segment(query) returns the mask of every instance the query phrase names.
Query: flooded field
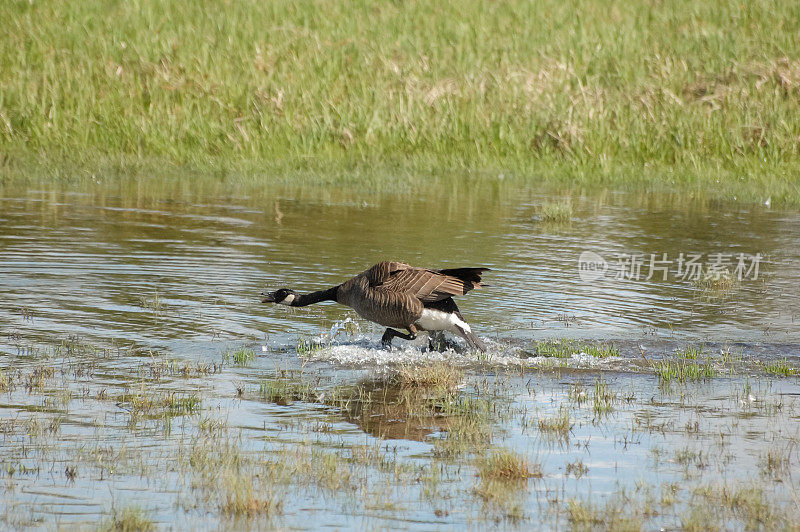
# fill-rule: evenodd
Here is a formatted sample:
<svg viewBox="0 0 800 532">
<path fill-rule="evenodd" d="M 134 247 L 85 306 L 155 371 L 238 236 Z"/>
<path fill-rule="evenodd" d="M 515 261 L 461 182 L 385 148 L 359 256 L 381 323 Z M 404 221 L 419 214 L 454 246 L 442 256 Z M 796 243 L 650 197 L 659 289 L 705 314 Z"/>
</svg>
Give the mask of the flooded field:
<svg viewBox="0 0 800 532">
<path fill-rule="evenodd" d="M 795 527 L 800 518 L 797 471 L 800 436 L 800 213 L 758 205 L 723 204 L 698 197 L 529 188 L 499 180 L 434 182 L 425 190 L 381 193 L 313 187 L 251 187 L 192 180 L 139 182 L 71 188 L 0 188 L 0 524 L 5 528 L 105 527 L 230 529 L 283 528 L 453 529 L 457 528 L 770 529 Z M 259 304 L 259 292 L 286 286 L 302 292 L 328 288 L 384 258 L 433 267 L 488 266 L 487 287 L 458 300 L 463 313 L 490 348 L 486 354 L 429 350 L 425 339 L 381 349 L 381 329 L 330 303 L 295 310 Z M 603 258 L 601 273 L 578 269 L 584 251 Z M 686 274 L 690 257 L 703 267 Z"/>
</svg>

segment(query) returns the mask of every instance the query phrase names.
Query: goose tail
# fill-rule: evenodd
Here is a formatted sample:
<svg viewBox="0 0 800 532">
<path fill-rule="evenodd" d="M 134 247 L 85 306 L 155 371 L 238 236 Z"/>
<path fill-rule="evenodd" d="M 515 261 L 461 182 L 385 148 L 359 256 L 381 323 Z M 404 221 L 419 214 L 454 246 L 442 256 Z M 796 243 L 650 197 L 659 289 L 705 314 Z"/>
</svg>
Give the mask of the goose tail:
<svg viewBox="0 0 800 532">
<path fill-rule="evenodd" d="M 469 330 L 463 328 L 459 326 L 455 326 L 460 336 L 466 341 L 470 348 L 478 350 L 482 352 L 486 352 L 486 346 L 482 340 Z"/>
</svg>

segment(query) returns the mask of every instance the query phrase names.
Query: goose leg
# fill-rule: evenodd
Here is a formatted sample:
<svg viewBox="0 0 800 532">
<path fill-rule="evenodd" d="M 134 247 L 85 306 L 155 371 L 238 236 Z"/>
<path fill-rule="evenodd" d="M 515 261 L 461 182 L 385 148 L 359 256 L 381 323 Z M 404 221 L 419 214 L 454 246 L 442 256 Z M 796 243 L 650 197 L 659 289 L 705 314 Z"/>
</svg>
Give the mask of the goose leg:
<svg viewBox="0 0 800 532">
<path fill-rule="evenodd" d="M 429 336 L 429 351 L 444 351 L 447 347 L 446 339 L 442 331 L 432 331 Z"/>
<path fill-rule="evenodd" d="M 458 350 L 460 349 L 457 343 L 446 337 L 443 331 L 435 331 L 430 334 L 429 341 L 429 350 L 432 351 L 443 352 L 447 350 Z"/>
<path fill-rule="evenodd" d="M 381 342 L 385 348 L 390 349 L 391 347 L 391 342 L 397 332 L 393 329 L 387 328 L 382 337 Z"/>
<path fill-rule="evenodd" d="M 390 348 L 391 346 L 391 342 L 394 337 L 398 337 L 407 340 L 412 340 L 416 339 L 417 335 L 417 328 L 413 325 L 408 326 L 409 334 L 403 333 L 391 328 L 387 328 L 382 337 L 382 343 L 385 347 Z"/>
</svg>

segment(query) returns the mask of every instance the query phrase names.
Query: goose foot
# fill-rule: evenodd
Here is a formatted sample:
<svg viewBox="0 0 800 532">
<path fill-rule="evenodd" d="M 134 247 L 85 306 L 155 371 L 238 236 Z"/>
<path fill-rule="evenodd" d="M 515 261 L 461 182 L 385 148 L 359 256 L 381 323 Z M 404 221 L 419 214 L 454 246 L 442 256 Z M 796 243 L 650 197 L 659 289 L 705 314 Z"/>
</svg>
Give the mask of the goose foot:
<svg viewBox="0 0 800 532">
<path fill-rule="evenodd" d="M 394 337 L 398 337 L 407 340 L 413 340 L 417 338 L 416 329 L 409 329 L 410 333 L 406 334 L 391 328 L 387 328 L 382 337 L 381 341 L 384 347 L 391 350 L 391 342 Z"/>
<path fill-rule="evenodd" d="M 457 350 L 459 345 L 446 337 L 442 331 L 435 331 L 430 334 L 429 339 L 429 345 L 428 347 L 429 351 L 443 352 L 450 349 Z"/>
</svg>

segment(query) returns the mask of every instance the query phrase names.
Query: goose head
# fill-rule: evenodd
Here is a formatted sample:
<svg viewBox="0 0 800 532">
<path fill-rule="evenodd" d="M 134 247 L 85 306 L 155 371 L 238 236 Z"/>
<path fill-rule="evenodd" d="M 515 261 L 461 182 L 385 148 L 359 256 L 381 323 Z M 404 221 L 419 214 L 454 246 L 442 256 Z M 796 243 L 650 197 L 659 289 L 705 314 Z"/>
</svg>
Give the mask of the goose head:
<svg viewBox="0 0 800 532">
<path fill-rule="evenodd" d="M 272 292 L 262 292 L 262 303 L 274 303 L 286 305 L 291 305 L 294 300 L 296 299 L 297 295 L 292 289 L 282 288 Z"/>
</svg>

